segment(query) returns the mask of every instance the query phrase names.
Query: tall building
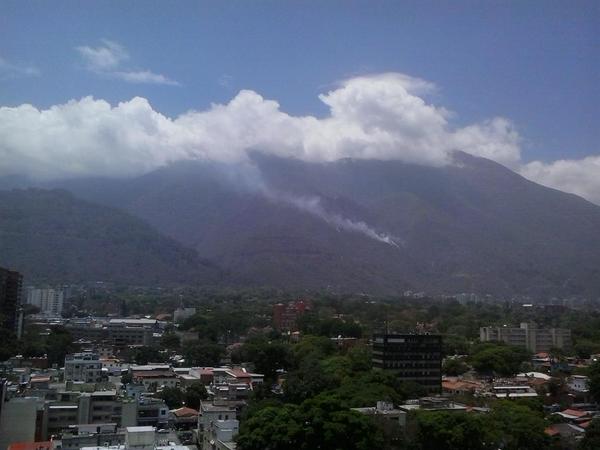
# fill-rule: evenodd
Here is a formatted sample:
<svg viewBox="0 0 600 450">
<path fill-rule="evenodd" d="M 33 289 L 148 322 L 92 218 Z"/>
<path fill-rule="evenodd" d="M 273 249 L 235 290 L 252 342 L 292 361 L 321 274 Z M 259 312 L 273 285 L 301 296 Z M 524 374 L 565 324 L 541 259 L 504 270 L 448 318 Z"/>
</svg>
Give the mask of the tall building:
<svg viewBox="0 0 600 450">
<path fill-rule="evenodd" d="M 395 373 L 401 381 L 414 382 L 421 385 L 431 392 L 441 392 L 442 340 L 441 335 L 421 334 L 375 334 L 373 338 L 372 360 L 374 367 Z"/>
<path fill-rule="evenodd" d="M 0 268 L 0 325 L 4 328 L 13 330 L 20 336 L 21 306 L 22 275 L 18 272 L 9 270 L 4 268 Z"/>
<path fill-rule="evenodd" d="M 535 323 L 521 323 L 519 327 L 484 327 L 480 328 L 480 338 L 481 342 L 497 341 L 516 346 L 523 347 L 534 353 L 543 352 L 547 352 L 552 348 L 569 348 L 571 345 L 571 332 L 569 329 L 551 328 L 538 328 Z"/>
<path fill-rule="evenodd" d="M 51 288 L 27 288 L 27 303 L 35 306 L 39 308 L 41 313 L 45 315 L 58 316 L 62 314 L 64 298 L 64 292 L 65 291 Z"/>
</svg>

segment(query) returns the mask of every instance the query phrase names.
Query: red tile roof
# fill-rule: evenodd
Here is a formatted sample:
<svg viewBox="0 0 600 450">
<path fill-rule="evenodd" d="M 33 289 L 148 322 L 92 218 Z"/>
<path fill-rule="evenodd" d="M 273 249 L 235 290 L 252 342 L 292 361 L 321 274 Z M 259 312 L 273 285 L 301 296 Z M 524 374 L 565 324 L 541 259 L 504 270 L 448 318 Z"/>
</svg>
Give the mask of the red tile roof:
<svg viewBox="0 0 600 450">
<path fill-rule="evenodd" d="M 197 410 L 190 408 L 186 407 L 182 407 L 171 411 L 177 417 L 189 417 L 198 416 L 199 412 Z"/>
<path fill-rule="evenodd" d="M 53 447 L 53 443 L 50 441 L 41 441 L 39 442 L 21 442 L 13 443 L 9 445 L 8 450 L 51 450 Z"/>
<path fill-rule="evenodd" d="M 573 409 L 567 409 L 563 411 L 562 412 L 562 413 L 568 415 L 576 417 L 582 417 L 588 415 L 588 413 L 584 411 Z"/>
</svg>

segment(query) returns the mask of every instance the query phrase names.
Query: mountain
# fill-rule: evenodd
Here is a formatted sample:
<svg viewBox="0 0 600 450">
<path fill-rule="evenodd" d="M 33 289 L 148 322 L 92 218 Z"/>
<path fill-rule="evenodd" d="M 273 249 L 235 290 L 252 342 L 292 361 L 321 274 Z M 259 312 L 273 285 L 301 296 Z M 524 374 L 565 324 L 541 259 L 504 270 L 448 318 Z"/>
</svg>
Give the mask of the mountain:
<svg viewBox="0 0 600 450">
<path fill-rule="evenodd" d="M 298 288 L 331 288 L 336 290 L 393 293 L 408 289 L 439 293 L 475 292 L 508 295 L 517 293 L 538 296 L 578 294 L 596 296 L 600 295 L 600 208 L 576 196 L 540 186 L 492 161 L 456 152 L 454 164 L 441 167 L 427 167 L 395 161 L 344 160 L 328 163 L 311 163 L 253 153 L 251 163 L 245 167 L 193 161 L 175 164 L 137 178 L 125 180 L 87 179 L 54 183 L 82 198 L 119 208 L 146 221 L 159 231 L 249 283 Z"/>
<path fill-rule="evenodd" d="M 94 204 L 77 198 L 65 191 L 55 190 L 27 189 L 21 190 L 0 191 L 0 266 L 10 267 L 24 273 L 27 282 L 52 282 L 111 281 L 121 283 L 150 285 L 172 283 L 191 283 L 195 282 L 216 283 L 221 275 L 219 269 L 199 259 L 195 251 L 185 248 L 173 240 L 163 236 L 141 220 L 117 209 Z"/>
</svg>

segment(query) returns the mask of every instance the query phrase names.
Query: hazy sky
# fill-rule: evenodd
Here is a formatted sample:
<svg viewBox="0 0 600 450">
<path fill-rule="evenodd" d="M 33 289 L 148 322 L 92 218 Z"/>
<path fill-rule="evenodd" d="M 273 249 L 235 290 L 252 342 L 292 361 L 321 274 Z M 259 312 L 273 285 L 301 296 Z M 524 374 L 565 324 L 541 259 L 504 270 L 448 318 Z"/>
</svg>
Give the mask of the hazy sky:
<svg viewBox="0 0 600 450">
<path fill-rule="evenodd" d="M 574 192 L 600 203 L 600 1 L 427 1 L 377 2 L 327 1 L 153 2 L 11 1 L 3 1 L 0 17 L 0 154 L 0 175 L 21 172 L 39 176 L 62 176 L 94 173 L 123 175 L 149 170 L 168 161 L 191 156 L 234 159 L 247 147 L 261 147 L 274 152 L 316 160 L 346 156 L 396 158 L 427 164 L 443 164 L 447 150 L 458 148 L 496 160 L 541 183 Z"/>
</svg>

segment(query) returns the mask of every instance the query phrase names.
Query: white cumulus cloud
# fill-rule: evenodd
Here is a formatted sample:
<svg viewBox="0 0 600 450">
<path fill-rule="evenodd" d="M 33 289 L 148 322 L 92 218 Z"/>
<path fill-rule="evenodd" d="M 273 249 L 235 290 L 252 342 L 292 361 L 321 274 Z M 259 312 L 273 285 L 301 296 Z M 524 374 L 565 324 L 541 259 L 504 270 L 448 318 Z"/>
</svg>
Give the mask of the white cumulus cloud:
<svg viewBox="0 0 600 450">
<path fill-rule="evenodd" d="M 582 195 L 593 201 L 600 202 L 600 185 L 599 156 L 577 161 L 559 161 L 549 164 L 535 162 L 522 165 L 519 134 L 508 118 L 496 117 L 462 127 L 452 127 L 449 111 L 428 101 L 427 96 L 436 88 L 432 83 L 402 74 L 388 73 L 351 78 L 318 97 L 330 109 L 326 117 L 290 115 L 281 110 L 279 103 L 250 90 L 242 90 L 226 104 L 214 104 L 205 110 L 188 112 L 176 117 L 168 117 L 155 110 L 146 99 L 138 97 L 113 105 L 103 100 L 87 97 L 41 110 L 29 104 L 0 108 L 0 174 L 26 174 L 40 179 L 93 175 L 124 176 L 141 174 L 174 161 L 193 158 L 230 162 L 245 161 L 248 150 L 256 149 L 280 156 L 290 156 L 309 161 L 331 161 L 346 157 L 359 158 L 396 159 L 412 163 L 438 166 L 448 164 L 452 150 L 459 150 L 492 159 L 508 166 L 537 182 Z M 113 57 L 95 52 L 96 63 L 106 67 L 118 67 L 124 56 Z"/>
<path fill-rule="evenodd" d="M 158 84 L 171 85 L 175 86 L 180 84 L 176 81 L 171 79 L 164 75 L 155 73 L 148 70 L 136 70 L 128 67 L 124 67 L 124 63 L 130 60 L 130 56 L 126 48 L 120 44 L 111 40 L 103 39 L 98 47 L 86 46 L 79 46 L 75 48 L 80 55 L 87 69 L 97 74 L 114 78 L 133 83 Z"/>
<path fill-rule="evenodd" d="M 589 156 L 578 160 L 558 160 L 550 163 L 546 163 L 538 161 L 531 162 L 522 166 L 519 171 L 522 175 L 531 180 L 543 185 L 567 192 L 576 194 L 600 205 L 600 156 Z"/>
</svg>

